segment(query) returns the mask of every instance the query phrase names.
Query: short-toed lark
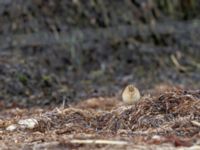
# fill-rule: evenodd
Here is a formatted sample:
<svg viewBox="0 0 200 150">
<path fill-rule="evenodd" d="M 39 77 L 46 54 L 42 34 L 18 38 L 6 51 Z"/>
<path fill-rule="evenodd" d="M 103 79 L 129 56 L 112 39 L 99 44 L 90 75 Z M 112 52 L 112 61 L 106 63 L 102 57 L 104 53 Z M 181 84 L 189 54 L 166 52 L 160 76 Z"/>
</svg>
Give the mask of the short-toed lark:
<svg viewBox="0 0 200 150">
<path fill-rule="evenodd" d="M 132 84 L 128 85 L 127 85 L 122 92 L 122 99 L 124 103 L 129 105 L 132 104 L 140 99 L 141 95 L 140 97 L 140 93 L 138 89 Z"/>
</svg>

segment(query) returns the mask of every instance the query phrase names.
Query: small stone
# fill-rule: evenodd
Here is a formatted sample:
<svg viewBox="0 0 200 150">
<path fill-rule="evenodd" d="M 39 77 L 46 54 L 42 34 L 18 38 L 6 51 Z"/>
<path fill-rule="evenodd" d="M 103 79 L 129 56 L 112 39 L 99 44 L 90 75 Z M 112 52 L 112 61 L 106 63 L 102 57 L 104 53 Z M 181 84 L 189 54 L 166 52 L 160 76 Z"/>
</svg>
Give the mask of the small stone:
<svg viewBox="0 0 200 150">
<path fill-rule="evenodd" d="M 31 129 L 35 128 L 38 124 L 38 121 L 37 120 L 33 118 L 31 118 L 27 119 L 19 120 L 18 123 L 19 124 L 21 128 L 25 129 L 26 128 Z"/>
<path fill-rule="evenodd" d="M 6 129 L 8 131 L 15 131 L 17 129 L 17 125 L 15 124 L 11 124 L 13 125 L 9 125 Z"/>
</svg>

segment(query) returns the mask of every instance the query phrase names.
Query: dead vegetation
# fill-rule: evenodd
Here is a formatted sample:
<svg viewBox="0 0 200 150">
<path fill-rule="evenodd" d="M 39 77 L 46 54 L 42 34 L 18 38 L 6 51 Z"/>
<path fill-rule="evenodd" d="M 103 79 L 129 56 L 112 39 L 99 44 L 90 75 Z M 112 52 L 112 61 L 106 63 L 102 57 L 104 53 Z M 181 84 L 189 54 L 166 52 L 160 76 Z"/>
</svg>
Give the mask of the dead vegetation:
<svg viewBox="0 0 200 150">
<path fill-rule="evenodd" d="M 1 130 L 1 144 L 5 145 L 8 141 L 13 142 L 16 147 L 35 147 L 40 148 L 44 147 L 57 148 L 67 147 L 80 149 L 84 147 L 92 147 L 96 149 L 101 149 L 105 148 L 109 145 L 116 145 L 124 147 L 134 148 L 133 144 L 142 145 L 144 142 L 153 146 L 167 143 L 174 147 L 181 146 L 194 146 L 198 141 L 200 125 L 200 90 L 188 91 L 178 88 L 173 89 L 157 94 L 148 97 L 144 97 L 134 105 L 128 106 L 123 105 L 117 98 L 93 98 L 79 103 L 64 109 L 56 108 L 53 110 L 49 110 L 34 109 L 29 112 L 26 110 L 14 109 L 7 112 L 1 112 L 6 118 L 2 119 L 0 124 Z M 32 128 L 20 127 L 19 120 L 27 119 L 30 118 L 37 120 L 37 124 Z M 9 131 L 7 127 L 13 124 L 18 125 L 16 129 Z"/>
</svg>

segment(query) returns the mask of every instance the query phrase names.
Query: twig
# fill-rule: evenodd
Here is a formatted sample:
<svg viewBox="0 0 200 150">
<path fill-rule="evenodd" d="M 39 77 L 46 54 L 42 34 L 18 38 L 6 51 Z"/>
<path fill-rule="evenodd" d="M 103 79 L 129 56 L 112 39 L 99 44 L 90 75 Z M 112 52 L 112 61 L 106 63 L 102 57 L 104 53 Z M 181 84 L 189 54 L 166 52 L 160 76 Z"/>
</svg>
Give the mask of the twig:
<svg viewBox="0 0 200 150">
<path fill-rule="evenodd" d="M 180 70 L 181 71 L 185 71 L 183 72 L 187 71 L 187 68 L 181 65 L 180 64 L 174 55 L 172 54 L 170 57 L 176 68 Z"/>
<path fill-rule="evenodd" d="M 196 126 L 200 127 L 200 122 L 194 120 L 190 122 L 192 123 L 192 124 Z"/>
<path fill-rule="evenodd" d="M 61 109 L 64 110 L 66 102 L 66 96 L 63 96 L 63 100 L 62 104 Z"/>
<path fill-rule="evenodd" d="M 105 140 L 78 140 L 74 139 L 76 140 L 71 140 L 70 143 L 79 144 L 101 144 L 116 145 L 126 145 L 129 143 L 125 141 L 119 141 Z"/>
<path fill-rule="evenodd" d="M 52 142 L 38 143 L 34 144 L 33 149 L 34 150 L 45 148 L 50 147 L 56 146 L 60 144 L 59 142 L 55 141 L 56 142 Z"/>
</svg>

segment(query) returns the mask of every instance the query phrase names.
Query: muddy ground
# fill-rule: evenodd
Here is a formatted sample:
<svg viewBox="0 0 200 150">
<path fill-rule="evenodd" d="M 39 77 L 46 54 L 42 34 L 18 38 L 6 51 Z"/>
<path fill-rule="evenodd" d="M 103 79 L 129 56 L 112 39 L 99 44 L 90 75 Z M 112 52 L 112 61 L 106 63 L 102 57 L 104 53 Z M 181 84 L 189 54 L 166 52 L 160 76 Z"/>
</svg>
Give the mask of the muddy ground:
<svg viewBox="0 0 200 150">
<path fill-rule="evenodd" d="M 125 0 L 121 1 L 99 0 L 75 0 L 71 1 L 63 0 L 58 1 L 51 0 L 47 1 L 37 0 L 33 1 L 29 0 L 24 1 L 20 0 L 16 2 L 1 0 L 0 5 L 0 137 L 1 149 L 29 149 L 33 148 L 38 149 L 48 148 L 53 149 L 110 149 L 114 148 L 119 149 L 146 149 L 148 144 L 148 149 L 173 148 L 182 146 L 191 148 L 199 143 L 199 101 L 200 95 L 199 91 L 200 85 L 200 53 L 199 2 L 194 0 L 182 1 L 149 1 Z M 120 92 L 128 83 L 134 83 L 142 93 L 142 101 L 132 106 L 125 106 L 121 101 Z M 31 129 L 19 124 L 19 120 L 34 118 L 35 126 Z M 89 141 L 93 144 L 83 143 L 88 139 L 105 141 Z M 11 131 L 9 125 L 15 125 Z M 80 139 L 84 141 L 75 141 Z"/>
</svg>

